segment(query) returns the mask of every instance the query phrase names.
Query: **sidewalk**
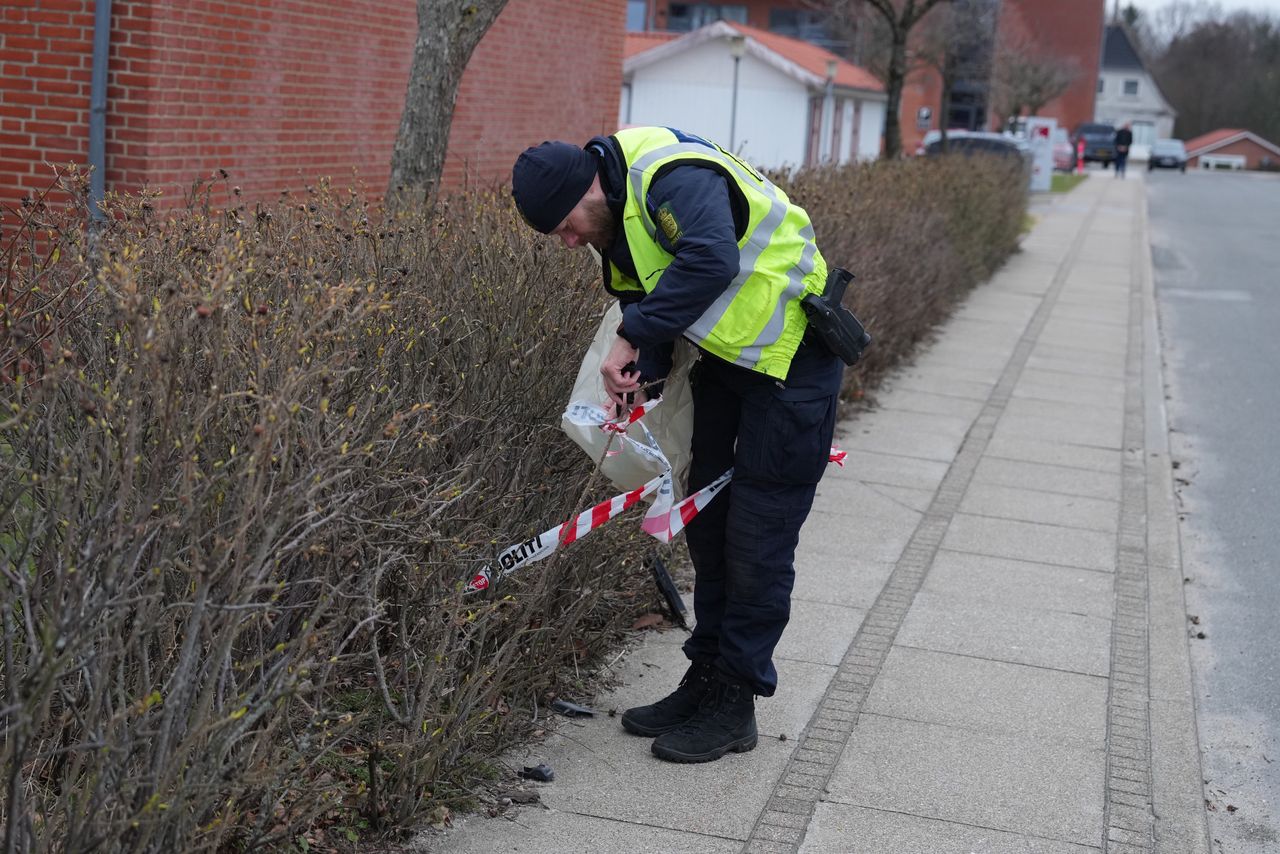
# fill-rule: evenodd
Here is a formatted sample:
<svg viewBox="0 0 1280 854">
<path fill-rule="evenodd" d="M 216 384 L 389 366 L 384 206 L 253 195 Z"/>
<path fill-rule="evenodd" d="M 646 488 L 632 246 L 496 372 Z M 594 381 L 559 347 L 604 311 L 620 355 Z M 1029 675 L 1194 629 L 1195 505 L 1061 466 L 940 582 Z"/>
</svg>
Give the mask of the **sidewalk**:
<svg viewBox="0 0 1280 854">
<path fill-rule="evenodd" d="M 845 469 L 830 467 L 801 538 L 791 622 L 777 651 L 779 694 L 756 702 L 761 741 L 754 751 L 703 765 L 668 765 L 608 716 L 560 722 L 559 732 L 512 763 L 553 765 L 556 781 L 539 787 L 542 803 L 498 819 L 469 818 L 445 834 L 425 833 L 415 845 L 434 854 L 625 852 L 631 854 L 766 852 L 901 854 L 1061 854 L 1208 851 L 1150 268 L 1144 183 L 1138 175 L 1123 182 L 1096 174 L 1068 195 L 1035 201 L 1038 224 L 1006 267 L 968 299 L 931 345 L 877 394 L 879 408 L 842 424 L 836 442 L 849 452 Z M 673 688 L 686 666 L 677 630 L 651 636 L 616 666 L 621 687 L 594 705 L 604 711 L 650 702 Z"/>
</svg>

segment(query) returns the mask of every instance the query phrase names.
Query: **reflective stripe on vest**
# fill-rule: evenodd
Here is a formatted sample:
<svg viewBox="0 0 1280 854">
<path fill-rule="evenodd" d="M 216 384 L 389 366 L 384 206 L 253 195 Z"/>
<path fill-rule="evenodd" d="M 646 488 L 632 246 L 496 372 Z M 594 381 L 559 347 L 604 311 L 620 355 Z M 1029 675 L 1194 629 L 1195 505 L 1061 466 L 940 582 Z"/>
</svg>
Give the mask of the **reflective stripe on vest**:
<svg viewBox="0 0 1280 854">
<path fill-rule="evenodd" d="M 783 379 L 806 325 L 798 300 L 806 291 L 820 293 L 825 283 L 826 265 L 816 247 L 812 226 L 803 210 L 791 205 L 782 192 L 727 152 L 696 142 L 682 142 L 674 132 L 663 128 L 635 128 L 615 134 L 629 160 L 627 209 L 624 213 L 624 229 L 632 219 L 638 219 L 649 239 L 639 251 L 630 233 L 628 239 L 642 284 L 647 292 L 655 283 L 644 262 L 661 253 L 664 267 L 672 258 L 658 243 L 656 227 L 645 204 L 648 185 L 659 168 L 673 161 L 707 162 L 720 168 L 747 200 L 749 211 L 746 233 L 739 239 L 739 273 L 713 304 L 684 333 L 703 349 L 734 363 Z M 768 307 L 754 306 L 739 298 L 745 288 L 764 287 L 775 293 Z M 799 248 L 798 257 L 790 264 L 787 257 Z"/>
</svg>

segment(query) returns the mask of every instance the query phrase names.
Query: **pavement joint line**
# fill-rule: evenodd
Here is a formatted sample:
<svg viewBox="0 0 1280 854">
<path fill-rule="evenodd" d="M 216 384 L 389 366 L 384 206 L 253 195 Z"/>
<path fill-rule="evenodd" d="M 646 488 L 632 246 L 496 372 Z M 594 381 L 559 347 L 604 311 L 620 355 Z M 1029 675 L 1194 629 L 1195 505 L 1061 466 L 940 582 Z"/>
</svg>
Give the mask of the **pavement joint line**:
<svg viewBox="0 0 1280 854">
<path fill-rule="evenodd" d="M 990 513 L 978 513 L 967 509 L 957 514 L 969 517 L 1005 522 L 1017 522 L 1044 526 L 1071 532 L 1082 532 L 1106 534 L 1115 533 L 1108 528 L 1092 527 L 1085 525 L 1073 525 L 1060 522 L 1049 522 L 1012 516 L 998 515 Z M 991 484 L 981 484 L 987 487 Z M 1078 498 L 1082 496 L 1071 496 Z"/>
<path fill-rule="evenodd" d="M 939 553 L 983 557 L 1003 560 L 1011 562 L 1046 568 L 1088 572 L 1110 577 L 1114 575 L 1113 571 L 1038 560 L 1030 558 L 1014 558 L 966 550 L 943 546 L 938 549 Z"/>
<path fill-rule="evenodd" d="M 956 548 L 952 547 L 940 548 L 940 552 L 966 555 L 1018 562 L 1073 571 L 1081 571 L 1092 572 L 1108 576 L 1115 575 L 1114 570 L 1104 569 L 1067 564 L 1046 562 L 1024 557 L 1011 556 L 1006 554 L 996 554 Z"/>
<path fill-rule="evenodd" d="M 1001 833 L 1021 838 L 1072 845 L 1083 849 L 1097 850 L 1097 846 L 1092 846 L 1077 841 L 1020 830 L 1013 830 L 956 819 L 886 808 L 851 801 L 827 800 L 828 803 L 853 807 L 871 812 L 920 819 L 931 822 L 969 828 L 984 831 Z"/>
<path fill-rule="evenodd" d="M 1045 671 L 1085 677 L 1101 680 L 1108 678 L 1093 672 L 1067 669 L 1040 664 L 996 658 L 949 650 L 944 650 L 905 644 L 894 644 L 895 648 L 904 649 L 941 655 L 953 656 L 994 663 L 1011 665 Z"/>
<path fill-rule="evenodd" d="M 882 597 L 885 589 L 903 589 L 913 597 L 923 584 L 952 518 L 993 434 L 996 423 L 1010 401 L 1014 387 L 1027 364 L 1078 259 L 1105 192 L 1095 197 L 1089 211 L 1077 227 L 1070 248 L 1056 267 L 1052 280 L 1016 344 L 991 392 L 948 467 L 928 510 L 924 513 L 881 593 L 868 611 L 843 658 L 874 651 L 881 668 L 898 630 L 894 629 L 888 639 L 869 633 L 868 621 L 887 613 L 899 628 L 908 610 L 896 599 L 891 605 Z M 859 717 L 866 695 L 847 709 L 848 703 L 832 696 L 841 690 L 832 680 L 814 712 L 782 774 L 784 778 L 796 762 L 796 757 L 806 746 L 808 730 L 822 717 L 834 719 L 837 713 L 847 715 L 842 749 L 826 754 L 825 783 L 811 793 L 778 781 L 773 793 L 808 801 L 808 817 L 812 816 Z M 742 849 L 748 853 L 758 843 L 775 842 L 762 808 Z M 796 854 L 804 838 L 803 833 L 787 851 Z"/>
<path fill-rule="evenodd" d="M 1144 229 L 1138 228 L 1130 238 L 1129 316 L 1125 371 L 1125 410 L 1122 446 L 1124 450 L 1121 472 L 1122 485 L 1116 553 L 1116 584 L 1107 695 L 1106 754 L 1102 839 L 1103 854 L 1119 854 L 1126 850 L 1152 851 L 1155 843 L 1149 698 L 1150 654 L 1147 552 L 1146 438 L 1143 359 L 1145 326 L 1141 269 Z M 1136 773 L 1115 763 L 1119 756 L 1146 764 L 1145 772 Z M 1143 802 L 1141 806 L 1120 805 L 1114 800 L 1117 792 L 1127 792 Z M 1131 829 L 1134 810 L 1142 812 L 1143 826 L 1139 833 Z M 1130 819 L 1122 824 L 1118 819 L 1123 815 Z"/>
<path fill-rule="evenodd" d="M 1100 752 L 1103 748 L 1096 742 L 1088 739 L 1052 734 L 1034 733 L 1029 730 L 1020 730 L 1007 727 L 995 729 L 960 723 L 925 719 L 871 710 L 863 713 L 862 717 L 918 724 L 950 731 L 986 736 L 996 739 L 1006 739 L 1023 741 L 1033 737 L 1037 744 L 1050 744 L 1078 748 L 1091 751 Z"/>
</svg>

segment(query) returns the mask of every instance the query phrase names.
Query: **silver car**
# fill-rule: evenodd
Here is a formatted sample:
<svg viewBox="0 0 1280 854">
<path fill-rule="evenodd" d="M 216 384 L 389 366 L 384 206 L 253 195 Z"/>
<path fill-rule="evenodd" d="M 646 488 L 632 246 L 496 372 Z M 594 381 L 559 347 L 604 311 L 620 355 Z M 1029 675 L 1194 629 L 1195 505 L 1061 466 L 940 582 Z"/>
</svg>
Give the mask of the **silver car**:
<svg viewBox="0 0 1280 854">
<path fill-rule="evenodd" d="M 1152 146 L 1148 162 L 1148 172 L 1157 168 L 1165 168 L 1178 169 L 1185 173 L 1187 156 L 1183 141 L 1175 139 L 1159 139 Z"/>
</svg>

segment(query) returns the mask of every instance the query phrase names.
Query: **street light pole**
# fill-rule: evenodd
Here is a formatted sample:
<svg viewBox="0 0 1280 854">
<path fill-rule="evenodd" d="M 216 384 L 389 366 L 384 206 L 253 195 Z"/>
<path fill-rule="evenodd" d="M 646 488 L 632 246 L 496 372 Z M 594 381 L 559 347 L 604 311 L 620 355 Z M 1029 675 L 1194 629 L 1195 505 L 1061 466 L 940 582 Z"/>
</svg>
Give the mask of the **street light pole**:
<svg viewBox="0 0 1280 854">
<path fill-rule="evenodd" d="M 745 51 L 745 36 L 740 33 L 736 33 L 730 37 L 729 50 L 734 62 L 733 79 L 731 101 L 731 116 L 730 121 L 729 148 L 732 153 L 736 147 L 736 118 L 740 61 Z"/>
</svg>

